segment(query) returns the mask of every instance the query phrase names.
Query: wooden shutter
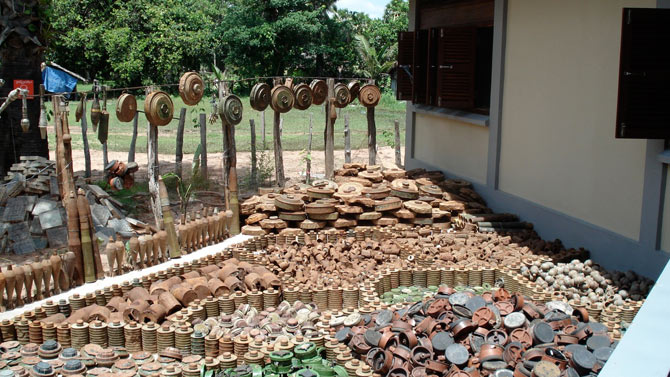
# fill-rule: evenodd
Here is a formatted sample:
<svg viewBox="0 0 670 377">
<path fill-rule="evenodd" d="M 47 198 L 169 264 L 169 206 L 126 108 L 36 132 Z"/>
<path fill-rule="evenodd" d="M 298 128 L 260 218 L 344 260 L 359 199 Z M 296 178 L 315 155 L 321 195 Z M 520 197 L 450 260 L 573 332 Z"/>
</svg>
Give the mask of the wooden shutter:
<svg viewBox="0 0 670 377">
<path fill-rule="evenodd" d="M 427 72 L 426 97 L 426 105 L 437 106 L 437 73 L 438 57 L 437 55 L 438 47 L 439 28 L 430 28 L 428 36 L 428 49 Z"/>
<path fill-rule="evenodd" d="M 420 30 L 415 32 L 413 71 L 414 84 L 412 100 L 414 104 L 426 104 L 427 75 L 428 71 L 427 63 L 428 61 L 428 30 Z"/>
<path fill-rule="evenodd" d="M 619 87 L 616 128 L 616 138 L 670 138 L 670 9 L 624 8 L 623 13 L 620 58 Z"/>
<path fill-rule="evenodd" d="M 474 107 L 474 100 L 476 45 L 476 28 L 441 28 L 439 33 L 438 42 L 437 75 L 437 105 L 441 107 L 460 109 L 470 109 Z"/>
<path fill-rule="evenodd" d="M 414 45 L 414 32 L 398 32 L 398 48 L 396 84 L 396 96 L 397 100 L 412 100 L 412 90 L 413 88 L 411 75 L 413 71 Z"/>
</svg>

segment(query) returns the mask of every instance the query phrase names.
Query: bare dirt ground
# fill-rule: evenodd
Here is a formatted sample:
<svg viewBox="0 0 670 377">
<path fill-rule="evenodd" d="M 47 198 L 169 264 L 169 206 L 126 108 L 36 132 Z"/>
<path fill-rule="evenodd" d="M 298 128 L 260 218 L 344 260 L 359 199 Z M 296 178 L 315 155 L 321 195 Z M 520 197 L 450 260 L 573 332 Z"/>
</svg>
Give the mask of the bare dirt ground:
<svg viewBox="0 0 670 377">
<path fill-rule="evenodd" d="M 285 175 L 291 181 L 299 180 L 304 174 L 306 164 L 301 151 L 285 151 L 283 155 Z M 208 163 L 208 175 L 211 182 L 218 184 L 222 178 L 222 153 L 209 153 L 207 157 Z M 376 163 L 386 168 L 395 168 L 395 153 L 392 147 L 379 147 Z M 102 151 L 90 150 L 93 181 L 103 179 L 103 158 Z M 249 174 L 251 166 L 251 152 L 237 152 L 237 163 L 238 177 L 242 178 Z M 323 151 L 312 151 L 312 175 L 324 174 L 325 165 Z M 137 153 L 134 160 L 139 164 L 140 170 L 134 174 L 136 181 L 147 181 L 147 172 L 146 168 L 147 162 L 147 153 Z M 175 155 L 159 155 L 160 173 L 164 174 L 175 171 Z M 85 167 L 84 150 L 73 150 L 74 171 L 84 171 Z M 368 149 L 358 149 L 351 152 L 353 162 L 368 163 Z M 182 163 L 184 175 L 188 177 L 190 173 L 193 155 L 184 155 Z M 126 162 L 128 158 L 127 152 L 108 152 L 109 161 L 116 159 Z M 335 168 L 341 167 L 344 162 L 344 151 L 338 149 L 335 153 Z M 267 154 L 271 159 L 274 151 L 268 150 Z M 274 173 L 274 164 L 273 159 L 270 163 Z M 402 157 L 404 161 L 404 148 L 401 148 Z M 49 158 L 54 159 L 53 154 Z"/>
</svg>

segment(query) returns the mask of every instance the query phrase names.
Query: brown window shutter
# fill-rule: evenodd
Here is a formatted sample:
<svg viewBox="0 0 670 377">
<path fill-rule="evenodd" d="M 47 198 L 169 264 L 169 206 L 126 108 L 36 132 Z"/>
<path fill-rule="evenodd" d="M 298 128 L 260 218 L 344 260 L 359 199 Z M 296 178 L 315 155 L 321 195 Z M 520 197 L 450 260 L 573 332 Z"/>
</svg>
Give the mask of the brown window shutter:
<svg viewBox="0 0 670 377">
<path fill-rule="evenodd" d="M 398 48 L 396 86 L 396 96 L 397 100 L 412 100 L 412 94 L 413 88 L 411 75 L 413 71 L 414 47 L 414 32 L 398 32 Z"/>
<path fill-rule="evenodd" d="M 426 104 L 427 77 L 428 71 L 427 63 L 428 61 L 428 44 L 429 36 L 428 30 L 420 30 L 415 32 L 414 55 L 413 71 L 414 83 L 413 97 L 412 100 L 414 104 Z"/>
<path fill-rule="evenodd" d="M 616 129 L 616 138 L 629 138 L 670 139 L 670 9 L 624 8 L 623 13 L 620 58 L 619 86 Z"/>
<path fill-rule="evenodd" d="M 474 107 L 475 91 L 474 93 L 475 81 L 476 35 L 476 28 L 440 28 L 438 42 L 437 75 L 437 105 L 441 107 L 459 109 L 470 109 Z"/>
<path fill-rule="evenodd" d="M 426 105 L 437 106 L 437 66 L 438 38 L 440 34 L 440 28 L 430 28 L 428 36 L 428 49 L 427 72 L 426 97 Z"/>
</svg>

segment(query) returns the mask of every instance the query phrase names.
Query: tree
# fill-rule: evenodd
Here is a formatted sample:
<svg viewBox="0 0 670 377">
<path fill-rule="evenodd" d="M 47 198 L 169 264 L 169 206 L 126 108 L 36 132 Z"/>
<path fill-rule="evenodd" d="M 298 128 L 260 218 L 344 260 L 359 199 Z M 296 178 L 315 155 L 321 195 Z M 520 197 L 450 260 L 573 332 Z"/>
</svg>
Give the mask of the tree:
<svg viewBox="0 0 670 377">
<path fill-rule="evenodd" d="M 227 15 L 216 28 L 215 35 L 221 42 L 227 71 L 243 77 L 290 75 L 338 75 L 338 67 L 343 67 L 346 72 L 355 56 L 348 43 L 351 39 L 351 34 L 335 17 L 331 17 L 329 10 L 336 0 L 316 0 L 308 2 L 301 0 L 227 0 Z"/>
<path fill-rule="evenodd" d="M 396 59 L 397 43 L 393 44 L 390 46 L 385 46 L 378 52 L 369 42 L 365 36 L 360 34 L 355 36 L 356 44 L 356 49 L 359 55 L 361 62 L 358 70 L 366 77 L 371 78 L 381 82 L 382 74 L 386 73 L 393 65 Z"/>
<path fill-rule="evenodd" d="M 392 0 L 386 5 L 383 17 L 379 19 L 372 20 L 370 27 L 371 43 L 377 50 L 381 50 L 385 46 L 389 46 L 397 42 L 397 32 L 408 30 L 408 20 L 409 4 L 407 0 Z"/>
<path fill-rule="evenodd" d="M 217 39 L 213 37 L 212 31 L 226 9 L 218 6 L 219 2 L 214 0 L 59 0 L 53 6 L 52 23 L 54 31 L 58 36 L 49 50 L 50 58 L 77 71 L 84 72 L 90 77 L 112 80 L 118 85 L 162 84 L 178 80 L 180 74 L 187 70 L 196 70 L 210 62 L 218 45 Z"/>
</svg>

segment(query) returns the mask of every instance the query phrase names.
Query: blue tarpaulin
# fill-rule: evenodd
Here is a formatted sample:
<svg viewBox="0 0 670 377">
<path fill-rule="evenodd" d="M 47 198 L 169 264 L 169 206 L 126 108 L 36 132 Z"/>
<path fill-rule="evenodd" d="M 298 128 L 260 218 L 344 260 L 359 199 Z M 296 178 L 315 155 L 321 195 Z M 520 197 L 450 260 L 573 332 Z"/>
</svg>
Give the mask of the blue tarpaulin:
<svg viewBox="0 0 670 377">
<path fill-rule="evenodd" d="M 47 66 L 42 72 L 42 80 L 47 92 L 57 93 L 72 92 L 77 84 L 78 80 L 74 77 L 67 73 L 63 71 Z"/>
</svg>

